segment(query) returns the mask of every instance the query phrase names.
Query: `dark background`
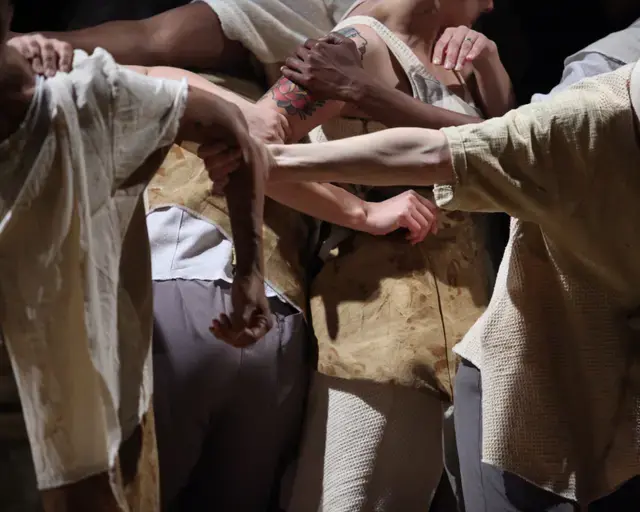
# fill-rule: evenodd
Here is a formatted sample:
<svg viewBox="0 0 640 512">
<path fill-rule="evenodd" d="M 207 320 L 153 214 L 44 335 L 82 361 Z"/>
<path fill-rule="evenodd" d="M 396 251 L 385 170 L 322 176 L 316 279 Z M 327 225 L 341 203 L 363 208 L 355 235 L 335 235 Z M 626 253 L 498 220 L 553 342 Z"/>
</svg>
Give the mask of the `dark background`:
<svg viewBox="0 0 640 512">
<path fill-rule="evenodd" d="M 536 92 L 547 92 L 559 82 L 562 72 L 564 58 L 612 31 L 624 28 L 640 16 L 640 0 L 565 0 L 545 1 L 523 0 L 495 0 L 495 10 L 478 21 L 478 27 L 498 44 L 504 64 L 512 78 L 519 102 L 528 103 L 532 94 Z M 185 0 L 17 0 L 12 29 L 17 32 L 52 31 L 82 28 L 115 19 L 142 19 L 189 2 Z"/>
</svg>

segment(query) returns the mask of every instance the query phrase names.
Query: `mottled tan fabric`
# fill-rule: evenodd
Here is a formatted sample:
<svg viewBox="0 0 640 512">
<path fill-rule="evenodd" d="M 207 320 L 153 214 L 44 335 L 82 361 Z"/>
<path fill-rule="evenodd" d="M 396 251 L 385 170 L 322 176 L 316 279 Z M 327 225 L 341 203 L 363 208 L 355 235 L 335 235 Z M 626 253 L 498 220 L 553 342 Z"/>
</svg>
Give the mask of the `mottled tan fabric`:
<svg viewBox="0 0 640 512">
<path fill-rule="evenodd" d="M 305 265 L 308 255 L 307 249 L 313 225 L 306 217 L 266 197 L 264 216 L 264 254 L 266 279 L 276 292 L 291 302 L 302 311 L 306 311 Z M 157 208 L 169 206 L 178 206 L 215 224 L 227 237 L 231 238 L 231 227 L 229 214 L 225 199 L 211 194 L 211 183 L 206 172 L 203 161 L 194 154 L 196 148 L 189 145 L 182 147 L 175 145 L 169 153 L 159 172 L 155 176 L 147 189 L 145 197 L 147 210 L 151 211 Z M 264 91 L 254 83 L 222 75 L 202 75 L 214 83 L 238 94 L 251 101 L 255 101 L 261 97 Z"/>
<path fill-rule="evenodd" d="M 179 206 L 217 225 L 225 235 L 231 237 L 231 228 L 229 214 L 225 199 L 211 194 L 212 184 L 207 174 L 203 161 L 190 151 L 175 145 L 170 151 L 160 170 L 147 188 L 147 201 L 149 210 L 165 206 Z M 267 198 L 265 202 L 265 223 L 263 231 L 264 242 L 265 276 L 274 290 L 295 304 L 300 310 L 305 310 L 305 269 L 302 263 L 305 256 L 304 251 L 309 235 L 308 225 L 303 216 Z"/>
<path fill-rule="evenodd" d="M 312 285 L 311 309 L 314 330 L 319 344 L 318 371 L 329 376 L 400 384 L 434 391 L 451 398 L 457 361 L 452 350 L 485 309 L 490 295 L 490 270 L 482 229 L 471 214 L 440 212 L 440 232 L 412 248 L 399 233 L 380 238 L 357 232 L 351 232 L 333 253 Z M 359 16 L 346 19 L 337 28 L 353 25 L 366 25 L 376 30 L 406 72 L 416 97 L 427 103 L 470 115 L 478 115 L 478 111 L 433 78 L 409 47 L 383 25 L 372 18 Z M 312 142 L 323 142 L 382 130 L 384 126 L 376 122 L 344 118 L 330 121 L 310 134 Z M 353 190 L 370 200 L 384 199 L 403 191 L 397 188 L 385 189 Z M 430 189 L 418 191 L 429 198 L 434 198 Z"/>
<path fill-rule="evenodd" d="M 482 370 L 483 460 L 500 467 L 559 494 L 583 502 L 600 497 L 640 473 L 640 365 L 639 334 L 632 320 L 640 305 L 640 200 L 640 148 L 629 86 L 633 65 L 579 83 L 547 101 L 526 106 L 479 125 L 443 129 L 450 144 L 457 184 L 435 188 L 440 205 L 450 209 L 505 211 L 515 218 L 490 307 L 455 350 Z M 640 82 L 636 76 L 631 82 L 632 93 L 640 93 Z"/>
</svg>

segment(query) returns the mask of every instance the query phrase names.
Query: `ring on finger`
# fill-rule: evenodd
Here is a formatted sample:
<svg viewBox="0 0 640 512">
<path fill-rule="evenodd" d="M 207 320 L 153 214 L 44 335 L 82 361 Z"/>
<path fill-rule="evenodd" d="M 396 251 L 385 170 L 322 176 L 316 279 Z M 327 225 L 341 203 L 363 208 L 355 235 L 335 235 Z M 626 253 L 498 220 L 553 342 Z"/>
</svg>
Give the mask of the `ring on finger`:
<svg viewBox="0 0 640 512">
<path fill-rule="evenodd" d="M 466 41 L 473 43 L 474 41 L 474 39 L 470 37 L 467 37 L 463 40 Z"/>
</svg>

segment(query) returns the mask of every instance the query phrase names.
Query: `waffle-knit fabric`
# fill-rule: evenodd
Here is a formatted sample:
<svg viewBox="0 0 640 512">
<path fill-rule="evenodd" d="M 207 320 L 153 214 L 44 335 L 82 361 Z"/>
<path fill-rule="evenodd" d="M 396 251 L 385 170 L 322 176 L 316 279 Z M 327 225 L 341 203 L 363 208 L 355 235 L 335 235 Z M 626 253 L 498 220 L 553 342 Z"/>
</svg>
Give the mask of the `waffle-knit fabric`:
<svg viewBox="0 0 640 512">
<path fill-rule="evenodd" d="M 436 397 L 407 387 L 363 381 L 347 380 L 316 374 L 312 384 L 302 448 L 289 512 L 382 512 L 386 511 L 423 512 L 427 510 L 442 473 L 442 417 L 444 404 Z"/>
<path fill-rule="evenodd" d="M 638 89 L 632 65 L 579 83 L 546 102 L 529 105 L 483 124 L 443 129 L 450 144 L 457 184 L 435 188 L 438 205 L 453 209 L 505 211 L 515 217 L 490 306 L 455 351 L 481 369 L 483 394 L 483 460 L 519 475 L 558 494 L 583 501 L 602 496 L 640 472 L 640 335 L 634 329 L 634 317 L 640 305 L 640 200 L 640 155 L 629 84 Z"/>
</svg>

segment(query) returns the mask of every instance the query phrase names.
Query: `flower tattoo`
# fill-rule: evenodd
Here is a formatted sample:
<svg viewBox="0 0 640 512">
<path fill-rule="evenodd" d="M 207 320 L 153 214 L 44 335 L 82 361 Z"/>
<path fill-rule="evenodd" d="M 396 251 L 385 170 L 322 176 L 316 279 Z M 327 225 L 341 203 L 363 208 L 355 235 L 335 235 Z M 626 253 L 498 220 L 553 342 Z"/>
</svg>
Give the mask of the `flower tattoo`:
<svg viewBox="0 0 640 512">
<path fill-rule="evenodd" d="M 309 92 L 298 86 L 286 78 L 282 76 L 272 88 L 271 93 L 278 107 L 286 111 L 287 115 L 297 115 L 304 120 L 311 116 L 316 110 L 324 105 L 325 101 L 315 101 L 309 93 Z"/>
</svg>

